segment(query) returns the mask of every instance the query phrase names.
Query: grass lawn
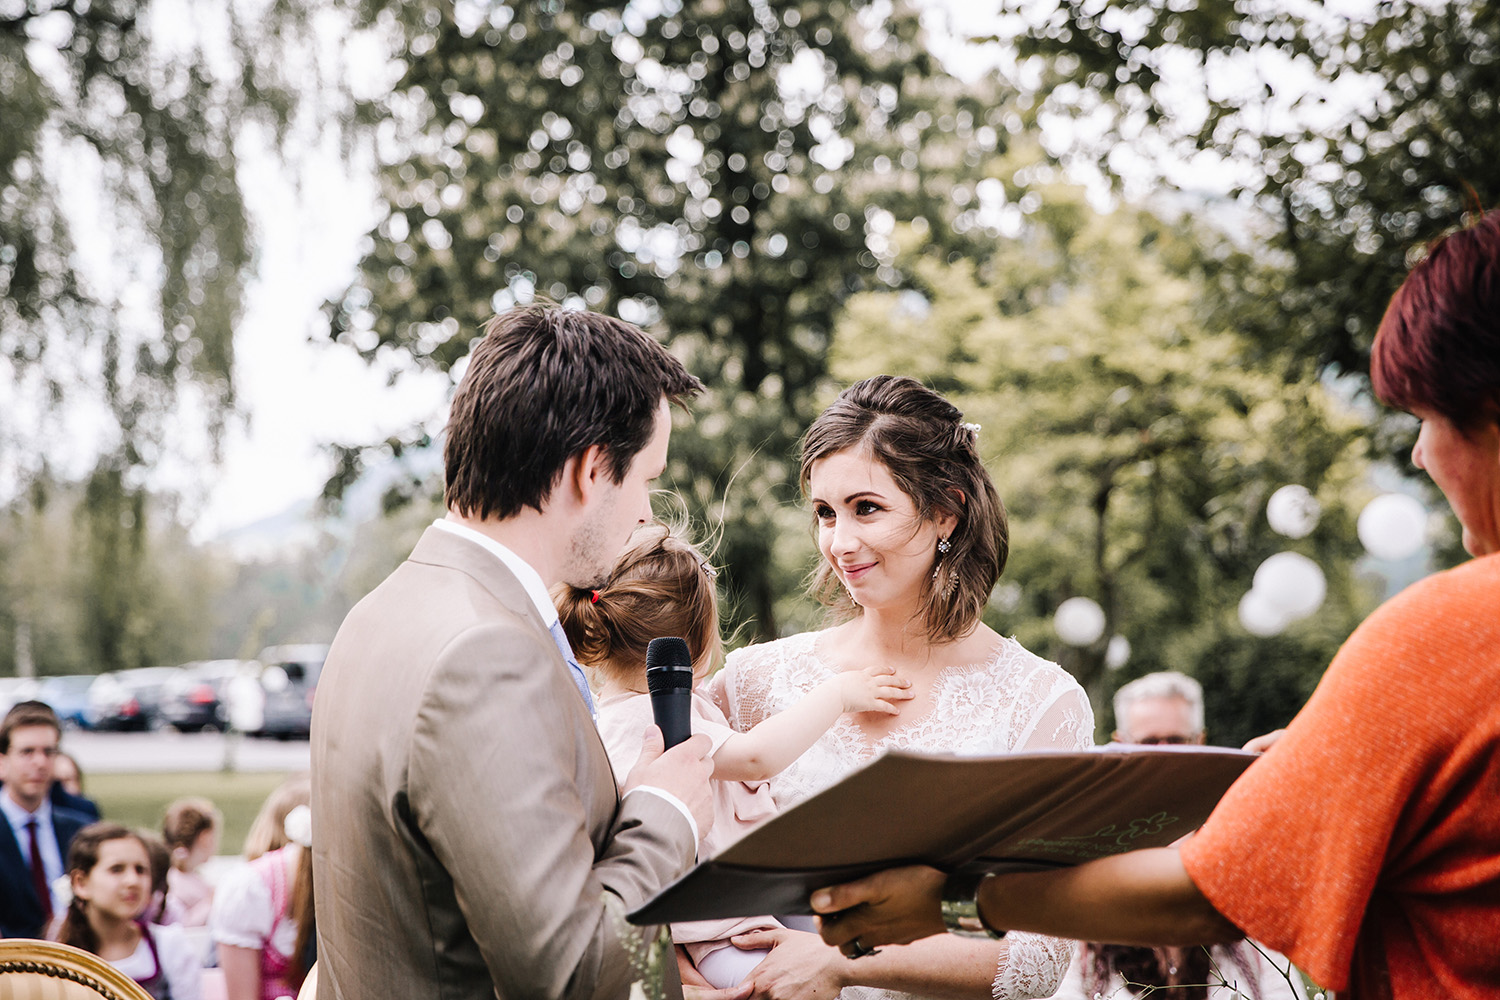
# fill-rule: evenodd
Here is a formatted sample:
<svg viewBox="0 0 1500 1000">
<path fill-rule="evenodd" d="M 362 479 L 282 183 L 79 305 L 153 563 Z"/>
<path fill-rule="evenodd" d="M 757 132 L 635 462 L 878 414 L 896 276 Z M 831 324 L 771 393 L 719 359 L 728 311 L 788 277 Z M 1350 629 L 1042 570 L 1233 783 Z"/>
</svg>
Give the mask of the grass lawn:
<svg viewBox="0 0 1500 1000">
<path fill-rule="evenodd" d="M 212 801 L 223 814 L 224 824 L 218 854 L 239 855 L 250 825 L 268 794 L 288 776 L 284 772 L 209 772 L 97 773 L 87 775 L 85 793 L 97 802 L 105 819 L 133 827 L 145 828 L 159 834 L 166 807 L 172 801 L 183 796 L 202 796 Z"/>
</svg>

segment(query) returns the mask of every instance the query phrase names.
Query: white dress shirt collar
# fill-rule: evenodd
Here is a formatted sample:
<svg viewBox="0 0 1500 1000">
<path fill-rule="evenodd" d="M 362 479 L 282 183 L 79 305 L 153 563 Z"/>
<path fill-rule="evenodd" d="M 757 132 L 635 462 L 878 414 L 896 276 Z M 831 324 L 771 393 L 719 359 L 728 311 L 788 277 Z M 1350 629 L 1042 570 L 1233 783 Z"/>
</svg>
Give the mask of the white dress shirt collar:
<svg viewBox="0 0 1500 1000">
<path fill-rule="evenodd" d="M 499 559 L 516 577 L 541 616 L 544 625 L 550 629 L 559 616 L 546 586 L 539 574 L 517 554 L 489 536 L 451 520 L 440 518 L 434 522 L 433 527 L 464 538 L 481 546 Z"/>
<path fill-rule="evenodd" d="M 13 829 L 19 835 L 24 834 L 26 824 L 35 818 L 43 828 L 50 827 L 51 815 L 50 799 L 44 797 L 41 804 L 35 812 L 29 812 L 12 798 L 4 788 L 0 788 L 0 807 Z"/>
</svg>

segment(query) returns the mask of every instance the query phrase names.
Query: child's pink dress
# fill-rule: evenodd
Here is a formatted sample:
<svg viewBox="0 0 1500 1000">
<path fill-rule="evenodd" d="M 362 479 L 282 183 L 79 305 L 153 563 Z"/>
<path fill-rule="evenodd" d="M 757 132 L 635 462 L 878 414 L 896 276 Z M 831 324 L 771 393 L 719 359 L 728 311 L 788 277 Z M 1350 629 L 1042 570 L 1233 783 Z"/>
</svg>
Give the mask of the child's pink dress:
<svg viewBox="0 0 1500 1000">
<path fill-rule="evenodd" d="M 699 860 L 715 855 L 777 811 L 767 781 L 713 781 L 714 822 L 711 830 L 699 841 Z M 626 692 L 603 697 L 597 701 L 598 728 L 619 784 L 623 783 L 639 757 L 644 731 L 654 723 L 649 694 Z M 701 966 L 703 957 L 731 945 L 728 940 L 732 935 L 783 926 L 772 917 L 764 916 L 672 924 L 672 941 L 684 945 L 695 965 Z M 692 734 L 708 735 L 715 753 L 730 736 L 738 735 L 715 704 L 695 689 L 692 693 L 690 708 Z"/>
</svg>

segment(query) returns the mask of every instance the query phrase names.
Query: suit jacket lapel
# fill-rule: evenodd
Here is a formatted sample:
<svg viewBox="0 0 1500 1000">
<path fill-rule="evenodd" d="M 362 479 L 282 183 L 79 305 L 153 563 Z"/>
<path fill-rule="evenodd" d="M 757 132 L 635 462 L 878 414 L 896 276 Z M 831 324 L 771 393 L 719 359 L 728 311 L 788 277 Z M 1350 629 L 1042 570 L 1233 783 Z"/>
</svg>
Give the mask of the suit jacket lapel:
<svg viewBox="0 0 1500 1000">
<path fill-rule="evenodd" d="M 29 905 L 40 913 L 40 902 L 32 885 L 28 865 L 21 851 L 8 818 L 0 815 L 0 855 L 7 870 L 18 873 L 17 884 Z"/>
<path fill-rule="evenodd" d="M 476 543 L 438 528 L 428 527 L 409 556 L 409 561 L 446 567 L 470 576 L 501 603 L 528 622 L 549 647 L 557 651 L 555 666 L 566 678 L 569 685 L 574 686 L 574 676 L 564 659 L 546 623 L 524 587 L 511 571 L 499 558 Z M 597 735 L 597 727 L 584 701 L 580 696 L 579 703 L 589 721 L 589 729 Z"/>
</svg>

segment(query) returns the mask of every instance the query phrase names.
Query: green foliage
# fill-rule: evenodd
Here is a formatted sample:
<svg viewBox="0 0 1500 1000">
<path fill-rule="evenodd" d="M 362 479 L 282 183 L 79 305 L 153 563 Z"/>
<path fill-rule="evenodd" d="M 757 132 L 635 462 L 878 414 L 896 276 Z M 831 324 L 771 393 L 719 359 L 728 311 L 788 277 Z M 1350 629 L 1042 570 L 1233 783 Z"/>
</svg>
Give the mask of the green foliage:
<svg viewBox="0 0 1500 1000">
<path fill-rule="evenodd" d="M 854 298 L 835 338 L 831 370 L 841 383 L 879 372 L 912 374 L 945 391 L 982 430 L 979 442 L 1010 513 L 1012 557 L 988 615 L 995 626 L 1069 667 L 1090 692 L 1105 724 L 1107 696 L 1117 683 L 1152 669 L 1176 669 L 1199 677 L 1209 690 L 1210 721 L 1215 741 L 1234 742 L 1285 723 L 1302 703 L 1335 649 L 1371 605 L 1349 571 L 1357 554 L 1351 505 L 1364 489 L 1366 429 L 1347 404 L 1325 385 L 1288 382 L 1278 365 L 1252 362 L 1249 342 L 1203 301 L 1204 257 L 1219 254 L 1213 266 L 1254 274 L 1255 259 L 1223 250 L 1208 233 L 1175 229 L 1147 215 L 1121 210 L 1102 217 L 1088 211 L 1077 193 L 1054 187 L 1022 237 L 1002 245 L 984 268 L 914 255 L 907 263 L 927 295 L 871 293 Z M 1252 638 L 1239 626 L 1235 610 L 1261 560 L 1282 548 L 1303 551 L 1324 566 L 1330 595 L 1320 612 L 1272 642 Z M 1298 543 L 1273 535 L 1262 512 L 1269 493 L 1291 481 L 1308 486 L 1324 505 L 1322 526 Z M 1086 650 L 1063 646 L 1054 636 L 1050 617 L 1061 601 L 1076 594 L 1095 598 L 1106 611 L 1105 636 Z M 1113 634 L 1126 636 L 1134 651 L 1128 667 L 1117 675 L 1104 672 L 1105 646 Z"/>
<path fill-rule="evenodd" d="M 897 223 L 914 225 L 935 246 L 980 257 L 996 231 L 980 219 L 977 184 L 1023 120 L 985 87 L 962 87 L 939 69 L 927 51 L 915 9 L 856 0 L 682 4 L 607 6 L 526 2 L 372 5 L 365 17 L 396 35 L 403 74 L 394 92 L 362 111 L 381 139 L 385 217 L 372 234 L 360 281 L 330 307 L 332 335 L 369 355 L 395 350 L 419 364 L 448 369 L 464 356 L 480 325 L 496 310 L 534 295 L 617 314 L 656 330 L 710 387 L 695 424 L 678 427 L 666 483 L 687 496 L 694 518 L 722 528 L 718 552 L 736 619 L 766 637 L 781 627 L 779 597 L 796 589 L 797 575 L 775 556 L 791 494 L 789 458 L 814 409 L 832 326 L 849 293 L 903 282 L 889 237 Z"/>
<path fill-rule="evenodd" d="M 16 674 L 17 631 L 25 630 L 38 674 L 90 673 L 204 659 L 213 634 L 208 612 L 214 595 L 222 584 L 219 567 L 194 548 L 171 503 L 127 486 L 120 471 L 103 469 L 76 486 L 40 479 L 32 482 L 28 495 L 0 511 L 0 675 Z"/>
<path fill-rule="evenodd" d="M 246 17 L 244 5 L 187 1 L 164 12 L 147 0 L 111 0 L 89 3 L 13 3 L 0 12 L 0 263 L 0 379 L 17 391 L 0 434 L 0 486 L 46 474 L 48 450 L 42 441 L 24 435 L 27 410 L 98 409 L 103 468 L 132 469 L 158 461 L 181 388 L 191 382 L 214 437 L 232 401 L 233 336 L 251 263 L 249 225 L 238 185 L 236 147 L 248 122 L 282 129 L 299 102 L 285 77 L 315 90 L 318 83 L 301 60 L 288 58 L 305 13 L 303 5 L 276 0 Z"/>
<path fill-rule="evenodd" d="M 0 677 L 18 674 L 18 646 L 27 647 L 38 675 L 86 673 L 217 658 L 254 658 L 266 644 L 329 641 L 349 609 L 403 560 L 440 507 L 425 495 L 358 523 L 312 515 L 298 526 L 305 540 L 268 559 L 235 554 L 228 546 L 193 543 L 172 499 L 130 488 L 120 471 L 102 470 L 78 484 L 58 483 L 50 478 L 32 480 L 26 496 L 0 510 Z"/>
<path fill-rule="evenodd" d="M 1201 152 L 1234 164 L 1241 200 L 1262 209 L 1278 231 L 1270 243 L 1285 256 L 1275 297 L 1275 322 L 1256 326 L 1255 334 L 1341 372 L 1365 372 L 1368 349 L 1387 300 L 1405 275 L 1410 252 L 1458 223 L 1463 210 L 1500 200 L 1500 131 L 1494 127 L 1500 84 L 1500 8 L 1490 0 L 1388 0 L 1368 5 L 1290 5 L 1208 0 L 1185 4 L 1146 0 L 1101 5 L 1085 0 L 1063 0 L 1045 21 L 1015 38 L 1022 56 L 1038 60 L 1047 111 L 1110 122 L 1090 147 L 1071 150 L 1113 173 L 1141 170 L 1140 159 L 1113 156 L 1122 141 L 1139 150 L 1155 147 L 1186 164 Z M 1002 7 L 1024 15 L 1024 6 L 1011 0 Z"/>
</svg>

